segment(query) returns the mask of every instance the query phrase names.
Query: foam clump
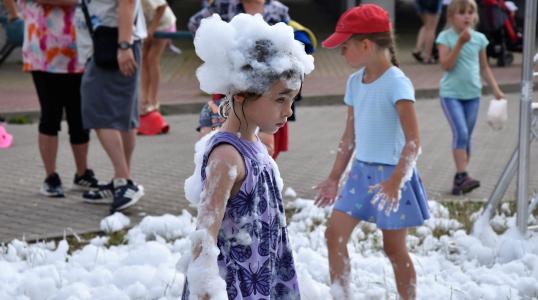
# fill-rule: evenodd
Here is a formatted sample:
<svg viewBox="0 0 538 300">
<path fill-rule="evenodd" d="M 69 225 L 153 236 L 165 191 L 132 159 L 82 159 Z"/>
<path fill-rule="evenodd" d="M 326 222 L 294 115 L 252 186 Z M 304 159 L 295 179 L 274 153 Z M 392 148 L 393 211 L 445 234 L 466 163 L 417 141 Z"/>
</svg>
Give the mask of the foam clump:
<svg viewBox="0 0 538 300">
<path fill-rule="evenodd" d="M 314 70 L 313 57 L 305 52 L 303 44 L 294 39 L 293 29 L 285 23 L 278 23 L 274 25 L 267 24 L 260 15 L 239 14 L 228 23 L 222 20 L 219 15 L 215 14 L 210 17 L 203 19 L 194 39 L 196 53 L 205 62 L 197 70 L 196 74 L 199 81 L 201 90 L 208 93 L 229 94 L 237 92 L 249 92 L 262 95 L 276 79 L 284 79 L 290 89 L 299 89 L 304 76 Z"/>
</svg>

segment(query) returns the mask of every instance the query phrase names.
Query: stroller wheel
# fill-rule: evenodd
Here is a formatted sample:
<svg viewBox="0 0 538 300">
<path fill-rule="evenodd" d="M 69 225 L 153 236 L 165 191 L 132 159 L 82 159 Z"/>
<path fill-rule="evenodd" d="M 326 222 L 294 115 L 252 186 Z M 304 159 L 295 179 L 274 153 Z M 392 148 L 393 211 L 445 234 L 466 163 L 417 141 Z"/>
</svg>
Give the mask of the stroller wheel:
<svg viewBox="0 0 538 300">
<path fill-rule="evenodd" d="M 497 60 L 497 66 L 500 67 L 510 66 L 512 63 L 514 58 L 512 53 L 505 52 L 502 56 L 501 54 Z"/>
</svg>

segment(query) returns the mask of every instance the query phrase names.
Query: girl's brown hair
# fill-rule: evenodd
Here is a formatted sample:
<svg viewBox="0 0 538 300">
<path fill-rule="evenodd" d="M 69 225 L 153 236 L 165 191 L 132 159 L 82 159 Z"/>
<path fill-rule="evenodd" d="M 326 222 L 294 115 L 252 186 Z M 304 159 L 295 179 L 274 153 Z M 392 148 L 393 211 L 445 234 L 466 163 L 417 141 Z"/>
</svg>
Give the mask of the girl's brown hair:
<svg viewBox="0 0 538 300">
<path fill-rule="evenodd" d="M 384 32 L 365 34 L 353 34 L 352 39 L 360 41 L 367 39 L 371 41 L 376 44 L 379 48 L 384 49 L 388 49 L 391 58 L 391 62 L 394 66 L 399 67 L 399 62 L 396 55 L 394 34 L 390 31 L 388 32 Z"/>
<path fill-rule="evenodd" d="M 474 25 L 478 24 L 479 20 L 477 4 L 476 4 L 475 0 L 452 0 L 447 9 L 447 20 L 450 22 L 454 15 L 457 13 L 463 12 L 470 8 L 473 12 L 473 23 Z"/>
</svg>

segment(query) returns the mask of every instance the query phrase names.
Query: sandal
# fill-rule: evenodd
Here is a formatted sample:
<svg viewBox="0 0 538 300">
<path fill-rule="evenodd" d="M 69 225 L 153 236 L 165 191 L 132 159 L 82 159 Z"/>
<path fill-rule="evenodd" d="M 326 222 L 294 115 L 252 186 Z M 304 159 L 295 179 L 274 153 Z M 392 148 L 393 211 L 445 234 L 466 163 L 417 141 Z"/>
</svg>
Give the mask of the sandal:
<svg viewBox="0 0 538 300">
<path fill-rule="evenodd" d="M 423 59 L 420 51 L 418 52 L 412 52 L 412 56 L 416 59 L 414 60 L 417 60 L 417 62 L 423 63 Z"/>
<path fill-rule="evenodd" d="M 422 61 L 423 64 L 435 64 L 438 62 L 432 57 L 429 58 Z"/>
<path fill-rule="evenodd" d="M 158 111 L 160 110 L 160 106 L 159 104 L 153 105 L 149 103 L 145 103 L 147 104 L 142 105 L 141 111 L 141 115 L 145 115 L 150 113 L 154 111 Z"/>
</svg>

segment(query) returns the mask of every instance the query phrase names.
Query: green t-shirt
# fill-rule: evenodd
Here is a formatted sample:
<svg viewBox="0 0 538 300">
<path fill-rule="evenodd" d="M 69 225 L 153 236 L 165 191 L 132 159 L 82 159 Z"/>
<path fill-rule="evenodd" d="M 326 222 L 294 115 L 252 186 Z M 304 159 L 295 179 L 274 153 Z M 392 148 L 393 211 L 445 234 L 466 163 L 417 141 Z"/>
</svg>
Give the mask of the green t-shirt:
<svg viewBox="0 0 538 300">
<path fill-rule="evenodd" d="M 471 39 L 462 47 L 456 62 L 452 69 L 444 73 L 440 83 L 440 96 L 462 99 L 472 99 L 480 97 L 482 85 L 480 74 L 480 53 L 489 43 L 485 35 L 477 31 L 471 30 Z M 447 46 L 449 49 L 453 49 L 460 35 L 451 28 L 441 32 L 437 38 L 435 43 Z"/>
</svg>

